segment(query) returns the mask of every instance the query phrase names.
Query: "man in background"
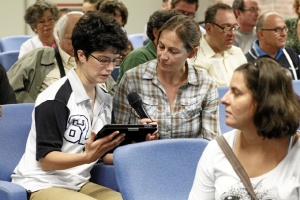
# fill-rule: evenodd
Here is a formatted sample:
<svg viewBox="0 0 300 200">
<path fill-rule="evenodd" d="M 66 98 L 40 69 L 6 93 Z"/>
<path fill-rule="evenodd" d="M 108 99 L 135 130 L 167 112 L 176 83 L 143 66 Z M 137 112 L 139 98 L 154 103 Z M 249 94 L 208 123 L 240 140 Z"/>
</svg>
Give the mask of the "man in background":
<svg viewBox="0 0 300 200">
<path fill-rule="evenodd" d="M 84 0 L 82 5 L 82 9 L 83 13 L 84 13 L 88 11 L 95 11 L 99 10 L 100 4 L 101 4 L 103 0 Z"/>
<path fill-rule="evenodd" d="M 192 19 L 194 19 L 196 15 L 196 12 L 199 6 L 198 0 L 169 0 L 167 5 L 170 5 L 171 7 L 166 6 L 161 9 L 169 9 L 174 10 L 187 16 L 191 18 Z M 201 26 L 200 25 L 200 29 L 203 35 L 204 34 L 206 33 L 205 29 Z M 144 33 L 144 44 L 148 43 L 147 42 L 147 36 L 146 38 Z M 164 5 L 166 4 L 161 4 Z"/>
<path fill-rule="evenodd" d="M 233 10 L 229 5 L 221 3 L 217 3 L 206 10 L 205 17 L 205 28 L 207 34 L 202 37 L 196 60 L 191 59 L 190 61 L 194 66 L 206 71 L 216 82 L 218 86 L 229 86 L 231 78 L 234 72 L 234 70 L 242 64 L 247 63 L 246 57 L 245 56 L 240 48 L 233 45 L 235 38 L 235 32 L 239 27 L 235 16 Z"/>
<path fill-rule="evenodd" d="M 294 80 L 298 80 L 300 78 L 299 63 L 299 58 L 297 53 L 291 48 L 286 46 L 287 36 L 288 29 L 282 16 L 275 12 L 266 12 L 259 17 L 256 25 L 257 31 L 257 35 L 258 39 L 254 42 L 252 47 L 246 55 L 248 62 L 254 62 L 258 58 L 264 56 L 270 57 L 276 60 L 283 67 L 289 70 Z"/>
<path fill-rule="evenodd" d="M 255 26 L 258 18 L 260 9 L 259 9 L 257 0 L 234 0 L 232 6 L 235 15 L 237 20 L 237 22 L 240 28 L 239 29 L 235 31 L 235 40 L 234 45 L 240 47 L 242 50 L 244 54 L 248 53 L 251 47 L 254 40 L 257 39 L 256 30 Z"/>
<path fill-rule="evenodd" d="M 171 0 L 163 0 L 162 3 L 162 10 L 169 10 L 171 7 Z"/>
</svg>

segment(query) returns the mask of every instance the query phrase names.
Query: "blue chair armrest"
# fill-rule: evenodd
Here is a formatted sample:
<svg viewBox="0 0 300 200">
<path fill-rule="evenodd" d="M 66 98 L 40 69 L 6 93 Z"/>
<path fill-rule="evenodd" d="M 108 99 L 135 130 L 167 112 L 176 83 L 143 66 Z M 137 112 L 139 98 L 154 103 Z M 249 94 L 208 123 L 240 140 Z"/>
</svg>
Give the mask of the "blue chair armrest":
<svg viewBox="0 0 300 200">
<path fill-rule="evenodd" d="M 11 200 L 27 200 L 27 193 L 24 187 L 21 186 L 17 184 L 11 182 L 5 181 L 1 181 L 0 179 L 0 199 Z"/>
<path fill-rule="evenodd" d="M 116 179 L 115 170 L 115 169 L 114 165 L 109 165 L 102 163 L 96 163 L 92 170 L 91 171 L 91 177 L 90 181 L 98 184 L 112 189 L 116 191 L 119 191 Z"/>
</svg>

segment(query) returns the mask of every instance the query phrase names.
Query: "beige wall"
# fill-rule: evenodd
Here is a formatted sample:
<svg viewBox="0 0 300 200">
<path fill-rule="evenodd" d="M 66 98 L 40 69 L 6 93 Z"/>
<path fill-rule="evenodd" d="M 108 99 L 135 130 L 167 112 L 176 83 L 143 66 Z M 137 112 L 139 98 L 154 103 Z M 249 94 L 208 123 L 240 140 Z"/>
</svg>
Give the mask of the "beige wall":
<svg viewBox="0 0 300 200">
<path fill-rule="evenodd" d="M 0 13 L 0 25 L 1 29 L 0 33 L 0 37 L 11 35 L 24 34 L 33 34 L 30 30 L 28 26 L 24 22 L 23 18 L 25 11 L 27 7 L 35 2 L 35 0 L 1 0 Z M 129 34 L 134 33 L 143 32 L 144 27 L 149 17 L 153 12 L 161 7 L 161 0 L 123 0 L 129 11 L 129 16 L 128 23 L 125 28 Z M 262 11 L 274 10 L 282 14 L 285 18 L 290 17 L 295 17 L 295 15 L 292 6 L 294 0 L 258 0 Z M 218 1 L 216 0 L 199 0 L 199 8 L 196 16 L 196 20 L 200 21 L 204 19 L 204 13 L 207 7 Z M 48 0 L 54 3 L 82 3 L 84 0 Z M 232 0 L 223 0 L 223 2 L 227 3 L 231 6 Z"/>
</svg>

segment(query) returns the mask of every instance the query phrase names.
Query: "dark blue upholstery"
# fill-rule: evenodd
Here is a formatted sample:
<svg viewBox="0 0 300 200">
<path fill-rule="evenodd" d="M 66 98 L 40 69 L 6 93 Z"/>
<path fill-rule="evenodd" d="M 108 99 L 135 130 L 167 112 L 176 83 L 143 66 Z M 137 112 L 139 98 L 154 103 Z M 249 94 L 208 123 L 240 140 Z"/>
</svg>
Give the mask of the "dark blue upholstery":
<svg viewBox="0 0 300 200">
<path fill-rule="evenodd" d="M 7 72 L 11 67 L 18 59 L 19 51 L 8 51 L 6 52 L 1 52 L 0 55 L 0 64 L 4 67 Z"/>
<path fill-rule="evenodd" d="M 118 77 L 119 73 L 120 66 L 115 66 L 115 67 L 111 74 L 112 78 L 116 81 Z"/>
<path fill-rule="evenodd" d="M 122 146 L 117 148 L 114 152 L 114 162 L 118 186 L 124 200 L 180 200 L 187 199 L 192 186 L 198 161 L 202 153 L 208 142 L 207 140 L 201 139 L 195 139 L 181 138 L 179 139 L 165 139 L 161 140 L 144 142 Z"/>
<path fill-rule="evenodd" d="M 116 179 L 115 173 L 115 169 L 114 165 L 107 165 L 101 162 L 100 162 L 96 164 L 91 171 L 91 181 L 98 184 L 112 189 L 116 191 L 119 191 Z"/>
<path fill-rule="evenodd" d="M 21 45 L 27 40 L 33 37 L 30 35 L 15 35 L 13 36 L 9 36 L 0 38 L 0 48 L 1 52 L 9 51 L 13 51 L 20 50 Z"/>
</svg>

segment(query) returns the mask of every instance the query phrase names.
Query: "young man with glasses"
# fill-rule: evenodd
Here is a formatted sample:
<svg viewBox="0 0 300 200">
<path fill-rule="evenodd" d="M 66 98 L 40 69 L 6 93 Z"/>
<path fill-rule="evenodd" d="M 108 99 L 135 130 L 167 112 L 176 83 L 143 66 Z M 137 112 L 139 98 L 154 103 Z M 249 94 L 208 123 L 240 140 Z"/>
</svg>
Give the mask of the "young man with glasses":
<svg viewBox="0 0 300 200">
<path fill-rule="evenodd" d="M 248 53 L 248 52 L 251 47 L 254 40 L 257 39 L 256 30 L 255 26 L 259 15 L 260 9 L 259 9 L 257 0 L 234 0 L 232 6 L 233 10 L 234 8 L 234 13 L 237 19 L 237 22 L 240 28 L 240 29 L 236 30 L 235 33 L 235 40 L 234 45 L 239 47 L 243 50 L 244 54 Z"/>
<path fill-rule="evenodd" d="M 270 57 L 276 60 L 283 67 L 289 70 L 294 80 L 298 80 L 300 77 L 299 64 L 299 58 L 296 52 L 290 47 L 286 47 L 287 35 L 288 29 L 282 16 L 275 12 L 266 12 L 259 17 L 256 25 L 257 31 L 257 35 L 258 39 L 254 41 L 252 47 L 246 55 L 249 62 L 254 62 L 257 58 L 265 56 Z"/>
<path fill-rule="evenodd" d="M 205 27 L 207 34 L 201 39 L 198 54 L 195 60 L 191 59 L 190 62 L 194 63 L 195 66 L 204 70 L 211 75 L 218 85 L 219 86 L 228 86 L 234 71 L 238 66 L 247 62 L 245 56 L 240 48 L 233 46 L 235 38 L 235 30 L 238 30 L 239 27 L 236 20 L 233 10 L 229 5 L 221 3 L 217 3 L 206 10 L 205 17 Z"/>
</svg>

